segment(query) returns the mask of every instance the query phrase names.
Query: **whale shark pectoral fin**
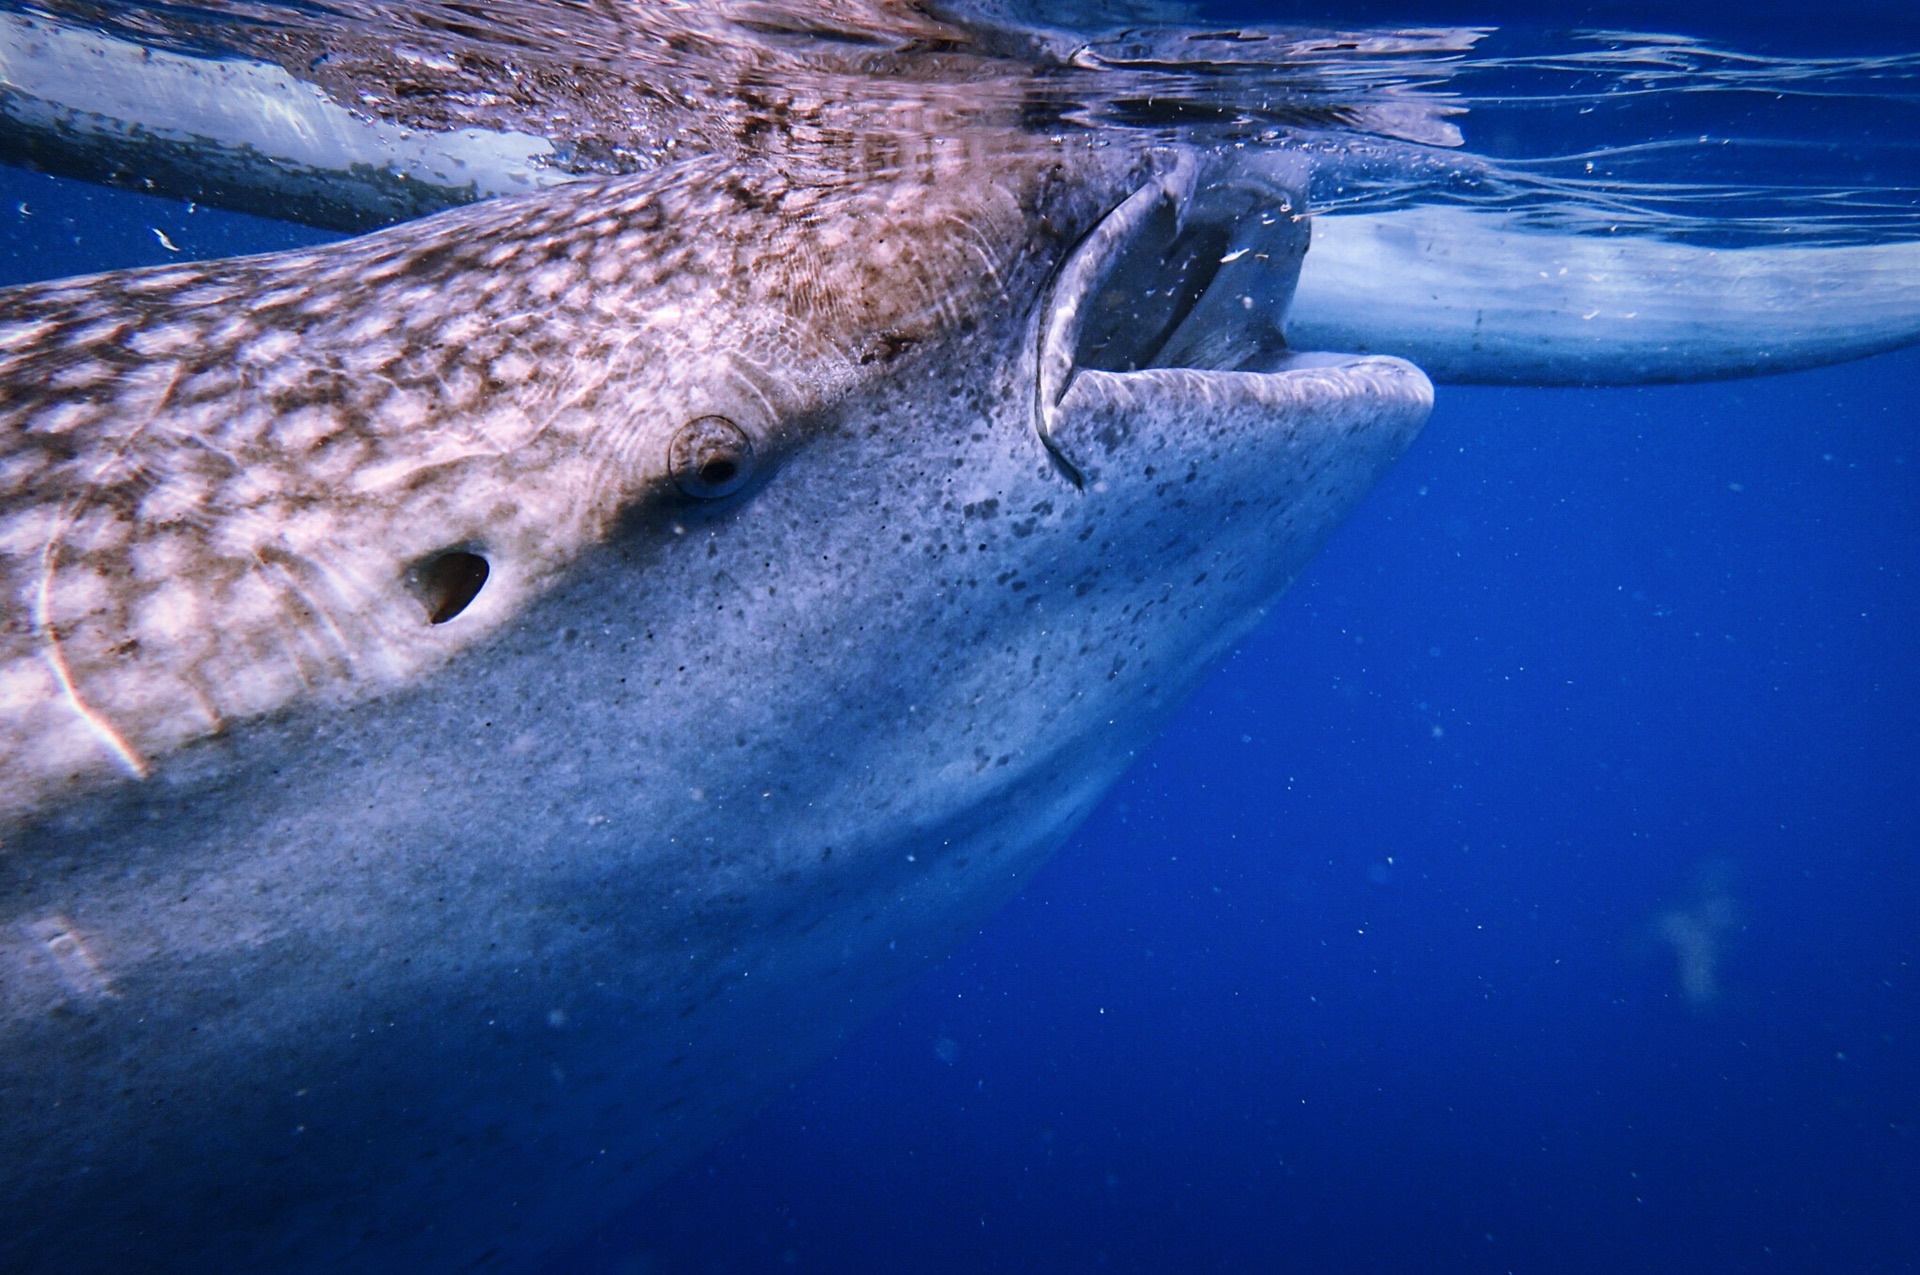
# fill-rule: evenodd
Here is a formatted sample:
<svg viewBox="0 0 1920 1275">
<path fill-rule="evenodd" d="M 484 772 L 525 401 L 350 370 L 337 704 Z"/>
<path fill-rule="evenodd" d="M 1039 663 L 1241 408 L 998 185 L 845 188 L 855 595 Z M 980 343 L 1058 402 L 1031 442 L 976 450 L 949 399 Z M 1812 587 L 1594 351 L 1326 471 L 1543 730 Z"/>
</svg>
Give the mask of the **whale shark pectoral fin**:
<svg viewBox="0 0 1920 1275">
<path fill-rule="evenodd" d="M 1577 235 L 1524 228 L 1507 214 L 1429 207 L 1391 213 L 1314 218 L 1312 251 L 1299 278 L 1287 330 L 1295 343 L 1398 354 L 1416 361 L 1440 382 L 1548 385 L 1613 385 L 1694 381 L 1755 375 L 1846 361 L 1920 342 L 1920 243 L 1718 249 L 1632 236 Z"/>
</svg>

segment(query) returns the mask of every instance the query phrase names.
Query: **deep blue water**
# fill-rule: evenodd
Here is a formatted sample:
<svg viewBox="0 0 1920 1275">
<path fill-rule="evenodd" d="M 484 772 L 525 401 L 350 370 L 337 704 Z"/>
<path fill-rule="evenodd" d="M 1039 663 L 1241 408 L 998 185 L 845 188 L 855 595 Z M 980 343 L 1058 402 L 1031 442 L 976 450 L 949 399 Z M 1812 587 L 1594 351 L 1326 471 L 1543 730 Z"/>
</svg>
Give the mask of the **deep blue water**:
<svg viewBox="0 0 1920 1275">
<path fill-rule="evenodd" d="M 578 1271 L 1856 1272 L 1920 1269 L 1920 666 L 1920 351 L 1840 367 L 1725 385 L 1597 392 L 1444 388 L 1427 433 L 1278 608 L 1023 896 L 822 1068 L 581 1253 Z M 318 237 L 308 232 L 0 171 L 6 280 L 173 258 L 153 231 L 193 254 L 260 250 Z M 1788 31 L 1786 8 L 1752 5 L 1758 39 Z M 1428 16 L 1409 4 L 1339 7 L 1375 21 Z"/>
</svg>

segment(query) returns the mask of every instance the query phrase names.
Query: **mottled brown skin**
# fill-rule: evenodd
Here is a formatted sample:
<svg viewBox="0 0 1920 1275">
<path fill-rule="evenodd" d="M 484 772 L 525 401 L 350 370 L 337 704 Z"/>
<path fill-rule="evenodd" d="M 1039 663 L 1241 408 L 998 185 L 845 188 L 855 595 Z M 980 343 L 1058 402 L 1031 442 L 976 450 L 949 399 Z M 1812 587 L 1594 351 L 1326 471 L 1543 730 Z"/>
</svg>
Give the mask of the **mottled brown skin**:
<svg viewBox="0 0 1920 1275">
<path fill-rule="evenodd" d="M 488 633 L 664 483 L 673 431 L 708 412 L 736 422 L 767 461 L 804 442 L 810 419 L 910 349 L 1015 290 L 1030 291 L 1063 242 L 1100 210 L 1099 196 L 1060 198 L 1066 167 L 1091 161 L 1007 135 L 964 137 L 899 169 L 797 183 L 772 167 L 696 162 L 659 176 L 592 181 L 558 194 L 495 202 L 313 251 L 36 284 L 0 296 L 0 576 L 8 606 L 0 663 L 0 820 L 25 817 L 74 788 L 143 773 L 181 745 L 300 701 L 350 702 L 406 682 Z M 493 568 L 484 594 L 456 625 L 430 625 L 413 574 L 440 551 L 481 546 Z"/>
</svg>

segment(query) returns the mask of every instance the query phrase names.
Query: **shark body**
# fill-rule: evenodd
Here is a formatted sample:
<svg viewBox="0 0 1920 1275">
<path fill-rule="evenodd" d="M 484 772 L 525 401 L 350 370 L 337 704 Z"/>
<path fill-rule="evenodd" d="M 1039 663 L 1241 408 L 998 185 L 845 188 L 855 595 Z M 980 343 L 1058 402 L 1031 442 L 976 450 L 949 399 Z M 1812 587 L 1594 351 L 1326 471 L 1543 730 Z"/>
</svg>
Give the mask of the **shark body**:
<svg viewBox="0 0 1920 1275">
<path fill-rule="evenodd" d="M 521 1269 L 550 1254 L 713 1138 L 1020 885 L 1410 440 L 1430 404 L 1427 380 L 1401 360 L 1297 355 L 1278 336 L 1306 234 L 1280 169 L 1252 158 L 955 131 L 923 151 L 822 180 L 708 160 L 470 207 L 317 250 L 36 285 L 0 295 L 5 813 L 0 873 L 0 1142 L 6 1164 L 0 1266 L 77 1269 Z"/>
</svg>

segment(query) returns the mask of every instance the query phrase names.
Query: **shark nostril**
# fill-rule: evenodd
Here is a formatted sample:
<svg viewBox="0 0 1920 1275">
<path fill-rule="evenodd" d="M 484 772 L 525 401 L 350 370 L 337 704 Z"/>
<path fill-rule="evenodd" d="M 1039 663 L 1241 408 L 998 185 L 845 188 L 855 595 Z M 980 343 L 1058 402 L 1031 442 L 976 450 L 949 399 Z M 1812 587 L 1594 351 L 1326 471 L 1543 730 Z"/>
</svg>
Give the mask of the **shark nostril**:
<svg viewBox="0 0 1920 1275">
<path fill-rule="evenodd" d="M 487 559 L 478 553 L 463 549 L 444 551 L 432 557 L 414 572 L 418 592 L 427 611 L 429 623 L 433 625 L 443 624 L 462 614 L 478 595 L 489 576 L 490 568 Z"/>
</svg>

